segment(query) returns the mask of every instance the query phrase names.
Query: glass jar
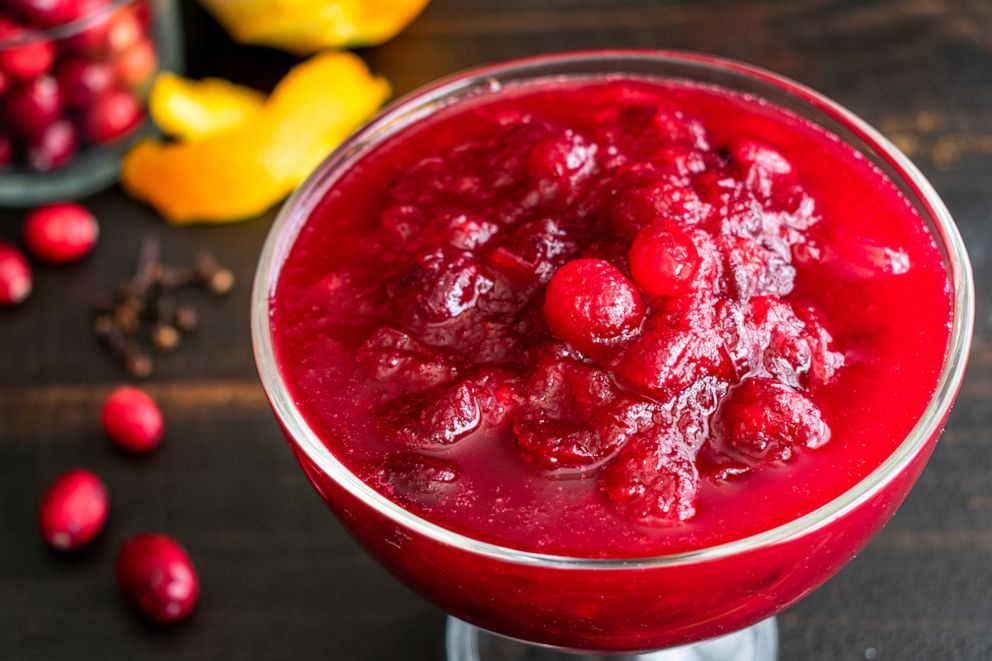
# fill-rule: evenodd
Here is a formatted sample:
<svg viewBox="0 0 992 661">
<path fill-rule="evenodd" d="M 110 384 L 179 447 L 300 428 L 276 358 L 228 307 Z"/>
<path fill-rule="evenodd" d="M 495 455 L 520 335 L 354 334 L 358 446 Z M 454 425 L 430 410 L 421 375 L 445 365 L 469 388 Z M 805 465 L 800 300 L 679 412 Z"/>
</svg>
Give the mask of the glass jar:
<svg viewBox="0 0 992 661">
<path fill-rule="evenodd" d="M 28 206 L 54 200 L 80 197 L 104 187 L 115 181 L 122 155 L 134 141 L 155 132 L 146 112 L 146 99 L 154 76 L 161 69 L 174 70 L 181 66 L 181 37 L 177 2 L 169 0 L 11 0 L 0 12 L 0 206 Z"/>
</svg>

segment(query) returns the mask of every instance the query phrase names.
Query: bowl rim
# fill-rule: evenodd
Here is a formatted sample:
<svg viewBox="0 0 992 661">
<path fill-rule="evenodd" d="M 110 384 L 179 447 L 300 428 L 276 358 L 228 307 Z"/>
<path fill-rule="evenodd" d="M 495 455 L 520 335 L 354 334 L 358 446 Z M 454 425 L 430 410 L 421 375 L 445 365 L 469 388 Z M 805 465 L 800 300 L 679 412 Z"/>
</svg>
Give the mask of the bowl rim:
<svg viewBox="0 0 992 661">
<path fill-rule="evenodd" d="M 26 25 L 19 25 L 24 30 L 19 36 L 0 39 L 0 51 L 13 48 L 28 46 L 43 41 L 57 41 L 74 37 L 93 25 L 107 18 L 125 6 L 136 4 L 143 0 L 112 0 L 106 4 L 72 21 L 41 28 L 37 28 Z"/>
<path fill-rule="evenodd" d="M 624 49 L 575 51 L 520 58 L 464 70 L 413 91 L 394 102 L 329 155 L 300 188 L 284 204 L 269 231 L 258 263 L 252 295 L 251 325 L 255 360 L 265 393 L 285 432 L 310 461 L 353 497 L 396 524 L 435 541 L 470 553 L 512 563 L 554 568 L 591 570 L 649 568 L 700 563 L 783 543 L 815 531 L 863 505 L 905 470 L 941 429 L 962 383 L 971 341 L 975 311 L 973 275 L 965 246 L 951 215 L 930 183 L 905 155 L 874 128 L 842 106 L 806 86 L 762 68 L 729 59 L 686 51 Z M 690 64 L 753 78 L 798 98 L 837 121 L 883 157 L 907 183 L 935 224 L 934 240 L 946 251 L 953 296 L 953 319 L 945 361 L 934 394 L 910 433 L 879 466 L 843 493 L 814 510 L 779 526 L 739 539 L 689 551 L 631 558 L 594 558 L 531 552 L 476 539 L 432 522 L 404 508 L 373 489 L 341 463 L 312 430 L 290 396 L 275 359 L 270 324 L 270 300 L 281 266 L 274 261 L 279 251 L 288 252 L 305 220 L 293 217 L 297 210 L 318 200 L 329 175 L 343 171 L 362 155 L 361 146 L 378 132 L 400 122 L 411 107 L 443 98 L 467 87 L 484 85 L 499 75 L 522 73 L 557 65 L 604 61 Z M 292 237 L 286 238 L 286 228 L 294 229 Z"/>
</svg>

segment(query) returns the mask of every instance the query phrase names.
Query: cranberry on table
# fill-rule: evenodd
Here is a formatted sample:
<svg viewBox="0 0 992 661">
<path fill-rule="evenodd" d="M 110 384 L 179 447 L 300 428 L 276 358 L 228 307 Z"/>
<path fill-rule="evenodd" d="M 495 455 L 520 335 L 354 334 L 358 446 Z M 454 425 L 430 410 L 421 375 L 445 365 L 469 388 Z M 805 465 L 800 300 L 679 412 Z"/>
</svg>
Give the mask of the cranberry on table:
<svg viewBox="0 0 992 661">
<path fill-rule="evenodd" d="M 594 355 L 604 348 L 618 343 L 633 336 L 637 331 L 645 313 L 644 304 L 638 291 L 622 272 L 606 261 L 597 259 L 577 259 L 566 264 L 553 275 L 548 285 L 544 306 L 545 316 L 552 333 L 584 353 Z"/>
<path fill-rule="evenodd" d="M 109 499 L 106 487 L 100 478 L 92 472 L 82 469 L 73 469 L 60 476 L 50 487 L 43 498 L 39 514 L 39 523 L 42 535 L 49 546 L 60 551 L 76 550 L 89 544 L 102 530 L 109 512 Z"/>
<path fill-rule="evenodd" d="M 66 59 L 59 63 L 56 68 L 55 75 L 64 97 L 66 105 L 78 109 L 83 109 L 112 87 L 115 81 L 115 73 L 113 68 L 105 62 L 83 58 L 77 59 Z"/>
<path fill-rule="evenodd" d="M 20 251 L 11 244 L 0 241 L 0 306 L 11 306 L 21 303 L 31 292 L 33 279 L 31 271 L 27 261 Z"/>
<path fill-rule="evenodd" d="M 142 106 L 134 95 L 122 90 L 111 90 L 101 96 L 85 110 L 83 118 L 83 127 L 87 138 L 94 143 L 107 143 L 119 138 L 133 130 L 141 121 L 143 116 Z"/>
<path fill-rule="evenodd" d="M 22 80 L 29 80 L 37 77 L 47 72 L 51 67 L 55 58 L 55 49 L 52 42 L 27 29 L 0 17 L 0 42 L 24 39 L 24 43 L 0 48 L 0 69 L 14 78 Z"/>
<path fill-rule="evenodd" d="M 160 444 L 164 431 L 164 423 L 159 407 L 147 393 L 136 387 L 124 386 L 113 391 L 108 397 L 103 406 L 101 417 L 103 429 L 113 443 L 124 450 L 135 453 L 148 453 Z"/>
<path fill-rule="evenodd" d="M 145 616 L 153 621 L 164 624 L 176 622 L 187 617 L 195 606 L 199 595 L 199 579 L 189 555 L 179 543 L 166 535 L 154 533 L 142 533 L 128 540 L 120 550 L 116 564 L 117 581 L 126 599 Z"/>
<path fill-rule="evenodd" d="M 99 233 L 99 228 L 96 218 L 83 206 L 73 203 L 56 203 L 36 209 L 29 213 L 25 221 L 23 231 L 25 243 L 33 256 L 50 263 L 66 263 L 80 259 L 91 251 L 97 240 Z"/>
<path fill-rule="evenodd" d="M 700 258 L 697 249 L 688 233 L 675 223 L 661 222 L 642 229 L 636 236 L 629 253 L 631 276 L 640 289 L 650 297 L 658 297 L 682 294 L 688 290 L 699 267 Z"/>
<path fill-rule="evenodd" d="M 79 142 L 77 129 L 71 121 L 64 119 L 60 119 L 49 125 L 36 139 L 31 141 L 27 150 L 27 160 L 31 167 L 38 171 L 45 171 L 62 166 L 68 163 L 76 153 Z"/>
<path fill-rule="evenodd" d="M 3 99 L 3 105 L 7 121 L 18 133 L 29 138 L 39 138 L 49 126 L 59 118 L 63 107 L 61 92 L 55 78 L 45 75 L 13 88 Z"/>
</svg>

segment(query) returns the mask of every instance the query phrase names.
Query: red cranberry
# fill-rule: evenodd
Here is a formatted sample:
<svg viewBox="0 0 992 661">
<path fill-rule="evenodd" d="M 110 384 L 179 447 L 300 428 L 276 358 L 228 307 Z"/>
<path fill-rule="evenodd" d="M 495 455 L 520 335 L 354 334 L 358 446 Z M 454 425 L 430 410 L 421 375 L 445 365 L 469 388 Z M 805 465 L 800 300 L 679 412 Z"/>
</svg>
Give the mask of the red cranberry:
<svg viewBox="0 0 992 661">
<path fill-rule="evenodd" d="M 369 371 L 374 380 L 396 394 L 410 394 L 426 390 L 451 381 L 457 375 L 457 370 L 435 351 L 402 332 L 391 328 L 380 328 L 372 334 L 358 350 L 357 358 Z"/>
<path fill-rule="evenodd" d="M 550 136 L 538 142 L 531 151 L 527 163 L 528 174 L 534 179 L 552 182 L 569 181 L 591 168 L 596 147 L 588 143 L 585 139 L 569 130 L 562 134 Z"/>
<path fill-rule="evenodd" d="M 125 386 L 116 389 L 107 397 L 102 410 L 102 425 L 107 436 L 118 446 L 125 450 L 136 453 L 147 453 L 158 446 L 164 433 L 164 425 L 162 415 L 155 401 L 143 391 L 134 387 Z"/>
<path fill-rule="evenodd" d="M 99 228 L 96 219 L 87 209 L 76 203 L 57 203 L 35 209 L 27 215 L 23 229 L 25 242 L 30 252 L 37 258 L 50 263 L 66 263 L 80 259 L 91 251 L 98 238 Z"/>
<path fill-rule="evenodd" d="M 692 518 L 695 514 L 695 499 L 699 483 L 699 476 L 691 450 L 683 444 L 679 430 L 666 430 L 642 435 L 628 442 L 617 457 L 603 472 L 602 488 L 620 513 L 637 522 L 652 525 L 677 523 Z"/>
<path fill-rule="evenodd" d="M 0 96 L 6 93 L 11 86 L 12 82 L 11 77 L 7 74 L 0 67 Z"/>
<path fill-rule="evenodd" d="M 611 187 L 607 211 L 612 225 L 629 236 L 657 221 L 664 220 L 696 225 L 706 218 L 712 208 L 691 188 L 677 183 L 672 176 L 662 173 L 650 166 L 641 164 L 620 168 Z"/>
<path fill-rule="evenodd" d="M 126 6 L 110 17 L 107 33 L 107 46 L 112 53 L 121 53 L 136 45 L 143 37 L 145 32 L 140 17 L 130 8 Z"/>
<path fill-rule="evenodd" d="M 699 267 L 700 258 L 697 250 L 690 236 L 678 226 L 671 223 L 656 223 L 640 231 L 634 241 L 629 252 L 630 269 L 633 280 L 649 297 L 658 297 L 682 294 L 688 290 Z"/>
<path fill-rule="evenodd" d="M 31 31 L 4 20 L 0 18 L 0 41 L 17 40 L 24 40 L 23 43 L 0 48 L 0 68 L 11 77 L 22 80 L 30 80 L 43 74 L 51 68 L 55 57 L 55 50 L 53 45 L 50 41 L 39 36 Z"/>
<path fill-rule="evenodd" d="M 102 529 L 109 513 L 109 497 L 105 486 L 98 476 L 88 470 L 74 469 L 63 474 L 50 486 L 42 501 L 39 516 L 40 529 L 45 540 L 52 548 L 61 551 L 76 550 L 90 543 Z"/>
<path fill-rule="evenodd" d="M 792 172 L 792 166 L 782 154 L 768 145 L 755 140 L 742 139 L 733 142 L 728 149 L 734 162 L 741 166 L 745 173 L 752 167 L 757 167 L 770 174 L 777 175 L 784 175 Z"/>
<path fill-rule="evenodd" d="M 472 310 L 478 304 L 480 297 L 492 288 L 492 281 L 480 271 L 474 259 L 467 253 L 450 255 L 442 250 L 425 256 L 398 281 L 394 293 L 394 304 L 401 319 L 412 326 L 446 323 Z"/>
<path fill-rule="evenodd" d="M 724 450 L 748 465 L 790 460 L 799 448 L 817 449 L 829 441 L 830 431 L 816 405 L 798 390 L 772 379 L 752 377 L 733 389 L 718 411 L 715 428 Z"/>
<path fill-rule="evenodd" d="M 30 139 L 40 137 L 50 125 L 58 119 L 62 109 L 62 99 L 60 90 L 55 79 L 49 76 L 41 76 L 11 90 L 4 99 L 7 119 L 15 130 Z"/>
<path fill-rule="evenodd" d="M 546 319 L 551 330 L 555 335 L 586 354 L 594 355 L 604 348 L 628 339 L 636 333 L 644 316 L 644 304 L 636 288 L 617 268 L 605 261 L 596 259 L 577 259 L 568 263 L 555 273 L 547 287 L 544 309 Z"/>
<path fill-rule="evenodd" d="M 45 171 L 63 166 L 70 161 L 76 152 L 78 145 L 78 137 L 76 128 L 73 123 L 66 119 L 60 119 L 49 125 L 36 139 L 31 141 L 27 150 L 27 159 L 32 168 L 39 171 Z"/>
<path fill-rule="evenodd" d="M 84 109 L 112 87 L 114 83 L 114 71 L 108 64 L 99 61 L 83 59 L 65 59 L 56 67 L 56 78 L 63 94 L 66 105 L 79 109 Z"/>
<path fill-rule="evenodd" d="M 199 594 L 199 579 L 190 557 L 180 544 L 166 535 L 153 533 L 142 533 L 128 540 L 120 550 L 116 564 L 116 574 L 119 585 L 126 599 L 149 619 L 159 623 L 174 623 L 188 616 L 196 604 Z"/>
<path fill-rule="evenodd" d="M 752 239 L 731 235 L 720 236 L 720 247 L 725 257 L 732 291 L 740 301 L 745 302 L 753 296 L 762 296 L 766 295 L 785 296 L 792 291 L 795 278 L 795 269 L 780 255 L 760 245 Z"/>
<path fill-rule="evenodd" d="M 90 141 L 96 143 L 104 143 L 112 141 L 130 132 L 141 122 L 143 115 L 142 107 L 136 98 L 130 93 L 120 90 L 112 90 L 99 98 L 85 112 L 83 122 L 85 134 Z"/>
<path fill-rule="evenodd" d="M 51 27 L 73 21 L 80 17 L 77 12 L 77 2 L 73 0 L 14 0 L 12 4 L 23 17 L 33 24 L 43 27 Z"/>
<path fill-rule="evenodd" d="M 103 54 L 107 47 L 110 16 L 104 14 L 98 18 L 92 17 L 85 22 L 85 26 L 78 33 L 68 37 L 61 42 L 63 50 L 75 54 Z M 109 4 L 111 0 L 75 0 L 76 12 L 79 17 L 90 16 L 101 10 Z"/>
<path fill-rule="evenodd" d="M 441 459 L 415 454 L 404 454 L 392 455 L 376 469 L 372 477 L 372 482 L 377 483 L 395 497 L 423 502 L 424 497 L 437 497 L 450 492 L 456 485 L 458 473 L 454 465 Z"/>
<path fill-rule="evenodd" d="M 10 306 L 18 304 L 25 300 L 32 290 L 32 274 L 27 261 L 18 249 L 8 243 L 0 241 L 0 306 Z"/>
<path fill-rule="evenodd" d="M 158 63 L 155 47 L 149 39 L 144 38 L 120 54 L 117 59 L 115 66 L 117 77 L 123 84 L 133 87 L 140 87 L 149 81 L 155 72 Z"/>
</svg>

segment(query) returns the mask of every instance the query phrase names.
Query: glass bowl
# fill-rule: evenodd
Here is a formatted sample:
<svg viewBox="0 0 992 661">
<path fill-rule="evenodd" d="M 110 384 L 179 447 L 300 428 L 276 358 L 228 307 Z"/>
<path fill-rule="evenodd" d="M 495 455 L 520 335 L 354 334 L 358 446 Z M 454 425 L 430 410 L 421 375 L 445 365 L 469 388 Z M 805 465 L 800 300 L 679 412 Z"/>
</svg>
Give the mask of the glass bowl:
<svg viewBox="0 0 992 661">
<path fill-rule="evenodd" d="M 58 199 L 77 198 L 111 184 L 117 176 L 120 159 L 134 141 L 155 131 L 146 114 L 146 98 L 154 76 L 161 69 L 177 70 L 181 65 L 181 35 L 176 0 L 72 0 L 61 3 L 22 3 L 28 7 L 49 7 L 49 13 L 36 16 L 34 26 L 13 23 L 7 10 L 0 17 L 0 106 L 4 119 L 0 135 L 0 206 L 28 206 Z M 66 6 L 87 14 L 64 23 L 50 9 Z M 33 14 L 23 11 L 15 17 L 23 22 Z M 4 8 L 17 8 L 19 3 L 10 2 Z M 39 27 L 45 21 L 55 25 Z"/>
<path fill-rule="evenodd" d="M 529 58 L 475 69 L 446 78 L 397 101 L 331 155 L 285 205 L 272 228 L 260 258 L 253 293 L 252 325 L 255 357 L 265 391 L 290 444 L 309 479 L 348 531 L 393 574 L 456 618 L 449 621 L 448 659 L 557 659 L 563 650 L 635 654 L 648 650 L 664 650 L 635 658 L 668 659 L 774 659 L 776 646 L 774 624 L 762 621 L 801 599 L 830 578 L 866 544 L 901 504 L 929 458 L 961 384 L 972 333 L 975 297 L 969 262 L 961 237 L 943 203 L 917 168 L 882 135 L 841 106 L 793 81 L 752 66 L 698 54 L 671 52 L 608 51 L 571 53 Z M 822 507 L 779 527 L 742 539 L 685 553 L 621 560 L 577 558 L 525 552 L 477 540 L 439 526 L 400 507 L 365 484 L 330 452 L 295 406 L 274 360 L 269 304 L 283 262 L 314 207 L 338 178 L 378 144 L 446 105 L 516 82 L 548 77 L 609 75 L 619 73 L 644 77 L 686 79 L 750 94 L 777 104 L 827 129 L 875 163 L 902 191 L 927 224 L 939 248 L 953 294 L 953 326 L 938 387 L 914 428 L 888 459 L 855 486 Z M 691 648 L 669 649 L 708 640 Z"/>
</svg>

